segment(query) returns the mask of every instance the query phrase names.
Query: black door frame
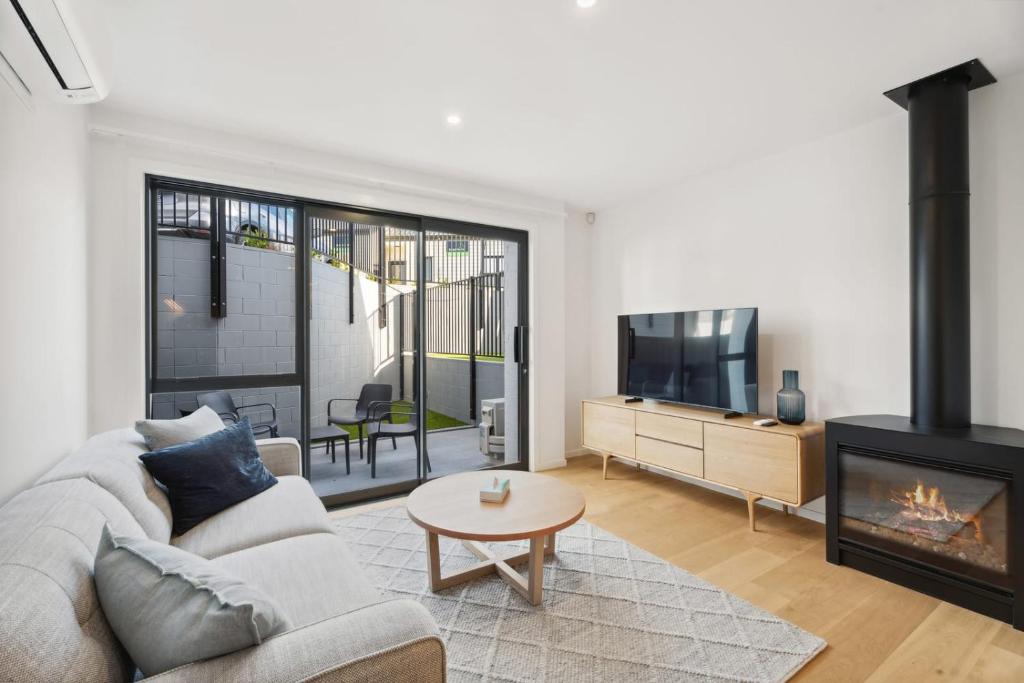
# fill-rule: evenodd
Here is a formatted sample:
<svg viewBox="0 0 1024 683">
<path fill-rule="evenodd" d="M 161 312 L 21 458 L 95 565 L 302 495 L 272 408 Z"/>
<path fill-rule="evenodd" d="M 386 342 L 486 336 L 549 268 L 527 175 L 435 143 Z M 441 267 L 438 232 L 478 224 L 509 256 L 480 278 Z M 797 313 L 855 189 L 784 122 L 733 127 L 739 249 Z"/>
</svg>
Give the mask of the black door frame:
<svg viewBox="0 0 1024 683">
<path fill-rule="evenodd" d="M 527 470 L 529 466 L 529 360 L 528 352 L 529 308 L 529 233 L 524 231 L 440 218 L 424 217 L 421 224 L 423 237 L 428 232 L 437 232 L 459 234 L 487 239 L 494 239 L 516 243 L 518 268 L 516 289 L 518 319 L 513 330 L 513 349 L 505 349 L 506 357 L 511 353 L 518 366 L 518 376 L 519 459 L 517 463 L 495 465 L 481 470 L 502 469 Z M 425 273 L 425 249 L 421 248 L 418 255 L 420 281 Z M 425 326 L 419 325 L 418 345 L 426 349 Z M 425 297 L 418 297 L 422 310 L 417 310 L 417 321 L 425 319 Z M 419 363 L 423 377 L 421 386 L 426 385 L 426 363 Z M 421 419 L 424 424 L 421 434 L 425 434 L 425 411 L 421 411 Z"/>
<path fill-rule="evenodd" d="M 400 228 L 414 231 L 417 235 L 417 250 L 422 235 L 421 218 L 417 216 L 351 206 L 316 200 L 303 201 L 306 215 L 314 216 L 319 212 L 334 212 L 340 214 L 339 219 L 351 222 L 360 219 L 371 221 L 394 218 L 401 223 Z M 423 482 L 420 476 L 421 465 L 418 461 L 416 475 L 405 481 L 370 487 L 348 492 L 338 493 L 320 497 L 323 504 L 329 508 L 409 493 Z M 303 472 L 307 479 L 311 481 L 311 453 L 307 443 L 303 444 Z M 308 263 L 312 256 L 312 236 L 307 229 L 307 237 L 303 245 L 304 258 Z M 312 362 L 306 368 L 306 381 L 303 393 L 307 398 L 311 390 Z M 413 396 L 419 397 L 421 387 L 418 376 L 414 374 Z M 312 269 L 308 269 L 307 289 L 310 293 L 310 306 L 312 302 Z M 419 361 L 419 339 L 414 335 L 416 342 L 415 358 Z M 307 327 L 312 321 L 311 308 L 308 318 L 303 320 Z M 311 349 L 307 346 L 306 357 L 311 358 Z M 308 426 L 308 413 L 304 413 L 304 423 Z M 417 293 L 421 278 L 417 276 Z M 312 343 L 307 334 L 307 345 Z M 350 242 L 349 248 L 353 249 L 354 245 Z M 350 297 L 353 292 L 350 285 Z"/>
<path fill-rule="evenodd" d="M 305 262 L 298 262 L 301 245 L 306 239 L 302 203 L 291 197 L 270 193 L 253 191 L 202 182 L 145 174 L 146 221 L 145 240 L 146 264 L 146 395 L 147 417 L 152 417 L 152 395 L 160 393 L 168 393 L 274 387 L 299 387 L 301 396 L 305 398 L 305 389 L 308 343 L 307 327 L 297 322 L 304 319 L 303 312 L 308 306 L 304 283 L 307 278 Z M 156 236 L 157 216 L 157 190 L 216 195 L 218 199 L 268 203 L 291 208 L 295 211 L 293 242 L 297 261 L 295 271 L 295 367 L 292 373 L 209 376 L 186 378 L 158 378 L 156 345 L 158 341 L 158 253 Z M 300 427 L 301 443 L 308 443 L 308 429 L 304 418 Z M 211 234 L 214 222 L 214 205 L 211 203 Z M 303 404 L 300 410 L 304 416 L 308 407 Z"/>
<path fill-rule="evenodd" d="M 199 181 L 146 174 L 143 182 L 147 209 L 145 237 L 146 263 L 146 394 L 147 416 L 152 416 L 152 394 L 203 390 L 298 386 L 300 391 L 302 475 L 310 480 L 309 423 L 311 367 L 309 326 L 311 319 L 311 236 L 306 227 L 306 207 L 326 209 L 417 223 L 417 291 L 414 327 L 416 370 L 414 377 L 414 394 L 426 406 L 422 389 L 426 386 L 426 358 L 425 299 L 422 295 L 426 263 L 424 240 L 427 231 L 501 240 L 516 243 L 519 270 L 517 277 L 518 320 L 514 334 L 514 355 L 519 365 L 519 459 L 517 463 L 497 465 L 483 469 L 528 469 L 530 457 L 529 440 L 528 330 L 529 320 L 529 235 L 527 231 L 439 218 L 240 188 Z M 156 365 L 158 272 L 155 233 L 157 188 L 197 193 L 215 193 L 221 197 L 243 201 L 261 201 L 294 208 L 296 349 L 295 372 L 286 374 L 225 376 L 190 378 L 158 378 Z M 325 506 L 331 507 L 407 493 L 427 480 L 422 456 L 416 478 L 403 482 L 322 497 Z M 424 449 L 427 445 L 426 410 L 419 410 L 419 428 Z"/>
</svg>

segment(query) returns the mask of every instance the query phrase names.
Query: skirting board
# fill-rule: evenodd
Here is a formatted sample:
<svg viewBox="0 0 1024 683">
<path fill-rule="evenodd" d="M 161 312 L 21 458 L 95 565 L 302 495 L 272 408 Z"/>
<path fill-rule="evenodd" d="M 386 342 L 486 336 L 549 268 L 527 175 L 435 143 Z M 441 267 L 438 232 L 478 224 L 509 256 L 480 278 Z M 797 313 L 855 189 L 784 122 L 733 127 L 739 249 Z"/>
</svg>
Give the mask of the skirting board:
<svg viewBox="0 0 1024 683">
<path fill-rule="evenodd" d="M 690 484 L 701 487 L 744 500 L 744 495 L 736 490 L 720 486 L 704 481 L 691 478 L 683 474 L 640 462 L 640 469 L 656 472 L 660 475 L 675 479 Z M 825 508 L 824 495 L 798 508 L 790 507 L 790 514 L 805 518 L 820 524 L 825 525 Z M 570 450 L 565 453 L 566 459 L 588 455 L 600 456 L 596 453 L 584 448 Z M 762 499 L 756 504 L 781 511 L 783 507 L 779 503 Z M 612 456 L 612 459 L 636 467 L 635 461 L 623 458 Z"/>
<path fill-rule="evenodd" d="M 556 460 L 549 460 L 542 463 L 537 463 L 532 471 L 542 471 L 562 468 L 566 466 L 567 462 L 565 458 L 561 458 Z"/>
</svg>

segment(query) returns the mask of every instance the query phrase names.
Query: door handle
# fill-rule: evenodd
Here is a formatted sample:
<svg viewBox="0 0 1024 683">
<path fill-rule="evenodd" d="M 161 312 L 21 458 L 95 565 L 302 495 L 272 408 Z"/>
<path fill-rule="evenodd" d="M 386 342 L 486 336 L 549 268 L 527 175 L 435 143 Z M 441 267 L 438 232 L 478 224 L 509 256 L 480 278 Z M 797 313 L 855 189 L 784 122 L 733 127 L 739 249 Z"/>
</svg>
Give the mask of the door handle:
<svg viewBox="0 0 1024 683">
<path fill-rule="evenodd" d="M 517 326 L 514 328 L 513 341 L 513 362 L 521 364 L 525 362 L 525 336 L 526 330 L 525 326 Z"/>
</svg>

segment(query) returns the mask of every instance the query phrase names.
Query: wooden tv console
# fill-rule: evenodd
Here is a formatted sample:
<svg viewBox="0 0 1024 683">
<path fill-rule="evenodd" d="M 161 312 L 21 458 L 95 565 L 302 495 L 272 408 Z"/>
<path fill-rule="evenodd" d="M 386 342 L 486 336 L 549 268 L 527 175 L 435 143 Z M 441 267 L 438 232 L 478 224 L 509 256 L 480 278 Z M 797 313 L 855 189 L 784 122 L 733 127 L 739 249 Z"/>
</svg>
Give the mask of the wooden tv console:
<svg viewBox="0 0 1024 683">
<path fill-rule="evenodd" d="M 609 457 L 617 457 L 652 466 L 737 490 L 746 496 L 751 530 L 755 530 L 754 505 L 760 498 L 782 503 L 785 513 L 792 506 L 799 506 L 824 494 L 824 423 L 806 422 L 797 426 L 779 424 L 769 427 L 754 426 L 757 415 L 726 419 L 721 412 L 648 401 L 626 404 L 624 395 L 583 400 L 582 409 L 583 446 L 602 455 L 605 479 Z"/>
</svg>

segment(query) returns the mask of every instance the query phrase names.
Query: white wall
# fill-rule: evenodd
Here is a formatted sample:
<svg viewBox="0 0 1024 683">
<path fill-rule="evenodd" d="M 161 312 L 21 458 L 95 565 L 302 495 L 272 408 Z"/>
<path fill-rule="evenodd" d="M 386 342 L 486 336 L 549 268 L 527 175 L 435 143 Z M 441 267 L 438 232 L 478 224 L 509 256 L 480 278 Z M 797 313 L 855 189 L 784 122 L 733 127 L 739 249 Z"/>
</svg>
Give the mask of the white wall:
<svg viewBox="0 0 1024 683">
<path fill-rule="evenodd" d="M 0 426 L 4 446 L 0 450 L 0 504 L 33 481 L 85 438 L 87 411 L 87 283 L 86 232 L 87 204 L 86 179 L 88 144 L 83 107 L 38 104 L 29 112 L 0 80 L 0 244 L 0 308 L 5 326 L 0 336 Z"/>
<path fill-rule="evenodd" d="M 748 306 L 760 307 L 760 410 L 773 415 L 783 368 L 799 369 L 811 420 L 857 413 L 909 413 L 909 259 L 907 127 L 906 114 L 894 106 L 891 117 L 764 159 L 694 179 L 604 211 L 592 231 L 590 337 L 593 342 L 590 370 L 593 394 L 616 393 L 615 316 L 620 313 Z M 973 415 L 975 422 L 1024 428 L 1024 353 L 1024 316 L 1020 302 L 1024 278 L 1024 74 L 971 93 L 972 193 L 972 329 Z"/>
<path fill-rule="evenodd" d="M 565 295 L 566 299 L 565 325 L 566 333 L 565 366 L 565 449 L 567 454 L 574 455 L 581 453 L 581 401 L 591 395 L 590 360 L 591 341 L 590 337 L 591 277 L 591 226 L 586 225 L 584 211 L 572 210 L 567 216 L 566 229 Z"/>
<path fill-rule="evenodd" d="M 565 285 L 562 275 L 565 246 L 565 210 L 562 204 L 483 187 L 473 183 L 352 161 L 318 152 L 122 114 L 99 107 L 93 122 L 93 190 L 97 198 L 92 213 L 90 316 L 92 320 L 90 366 L 92 370 L 90 428 L 93 432 L 125 425 L 145 413 L 144 332 L 144 174 L 149 173 L 198 180 L 329 201 L 529 230 L 531 358 L 530 402 L 533 409 L 530 424 L 531 467 L 539 470 L 564 464 L 564 423 L 561 411 L 545 407 L 565 405 Z"/>
</svg>

